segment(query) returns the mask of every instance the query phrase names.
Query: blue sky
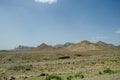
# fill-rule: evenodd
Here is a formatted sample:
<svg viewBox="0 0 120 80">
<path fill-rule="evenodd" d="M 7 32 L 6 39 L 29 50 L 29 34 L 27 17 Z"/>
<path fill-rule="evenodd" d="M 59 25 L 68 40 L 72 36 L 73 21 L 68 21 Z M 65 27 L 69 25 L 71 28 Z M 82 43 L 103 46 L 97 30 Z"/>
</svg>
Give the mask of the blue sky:
<svg viewBox="0 0 120 80">
<path fill-rule="evenodd" d="M 53 44 L 51 45 L 57 44 L 61 44 L 67 42 L 79 42 L 82 40 L 89 40 L 87 41 L 95 42 L 100 40 L 105 42 L 112 43 L 118 45 L 120 45 L 120 0 L 0 0 L 0 49 L 11 49 L 19 45 L 36 46 L 44 42 L 48 44 Z"/>
</svg>

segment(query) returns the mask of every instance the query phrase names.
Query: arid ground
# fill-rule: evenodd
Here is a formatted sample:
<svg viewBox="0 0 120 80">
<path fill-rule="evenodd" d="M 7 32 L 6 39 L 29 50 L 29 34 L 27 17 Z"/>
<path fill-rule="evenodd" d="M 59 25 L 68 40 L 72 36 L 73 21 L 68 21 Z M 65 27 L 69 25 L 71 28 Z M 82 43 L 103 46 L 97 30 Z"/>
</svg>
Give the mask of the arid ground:
<svg viewBox="0 0 120 80">
<path fill-rule="evenodd" d="M 1 76 L 0 80 L 120 80 L 120 51 L 118 50 L 107 50 L 81 51 L 76 51 L 58 50 L 40 50 L 42 51 L 37 50 L 33 50 L 31 51 L 23 51 L 5 52 L 0 52 L 0 76 Z M 60 79 L 46 79 L 46 77 L 50 77 L 51 76 L 56 76 L 62 78 Z"/>
</svg>

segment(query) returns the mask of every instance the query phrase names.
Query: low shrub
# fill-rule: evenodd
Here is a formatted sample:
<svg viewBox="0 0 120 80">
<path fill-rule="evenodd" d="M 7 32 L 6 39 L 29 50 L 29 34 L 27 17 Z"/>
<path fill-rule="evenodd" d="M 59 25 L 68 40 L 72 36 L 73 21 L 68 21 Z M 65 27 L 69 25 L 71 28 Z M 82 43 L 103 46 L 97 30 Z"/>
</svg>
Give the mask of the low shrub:
<svg viewBox="0 0 120 80">
<path fill-rule="evenodd" d="M 76 75 L 75 73 L 75 78 L 78 78 L 83 79 L 84 77 L 85 76 L 81 73 L 77 73 Z"/>
<path fill-rule="evenodd" d="M 0 80 L 8 80 L 8 78 L 6 77 L 0 77 Z"/>
<path fill-rule="evenodd" d="M 9 68 L 11 70 L 20 71 L 21 70 L 26 71 L 30 71 L 32 69 L 32 65 L 23 65 L 25 66 L 21 65 L 16 65 Z"/>
<path fill-rule="evenodd" d="M 104 73 L 113 74 L 115 72 L 113 71 L 109 68 L 108 68 L 103 71 Z"/>
<path fill-rule="evenodd" d="M 82 79 L 84 78 L 84 75 L 82 73 L 78 73 L 72 76 L 68 76 L 67 79 L 67 80 L 71 80 Z"/>
<path fill-rule="evenodd" d="M 69 76 L 68 75 L 67 80 L 72 80 L 73 78 L 73 76 Z"/>
<path fill-rule="evenodd" d="M 102 73 L 100 70 L 99 74 L 101 75 Z"/>
<path fill-rule="evenodd" d="M 44 79 L 47 80 L 62 80 L 62 78 L 58 76 L 52 75 L 48 76 Z"/>
<path fill-rule="evenodd" d="M 0 74 L 0 80 L 8 80 L 8 77 L 3 74 Z"/>
</svg>

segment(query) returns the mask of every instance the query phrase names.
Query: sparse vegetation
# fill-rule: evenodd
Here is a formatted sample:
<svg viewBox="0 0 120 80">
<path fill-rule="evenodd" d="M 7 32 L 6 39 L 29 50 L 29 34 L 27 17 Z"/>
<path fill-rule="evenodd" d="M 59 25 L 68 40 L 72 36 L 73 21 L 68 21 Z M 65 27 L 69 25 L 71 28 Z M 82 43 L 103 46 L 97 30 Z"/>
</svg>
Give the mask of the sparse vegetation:
<svg viewBox="0 0 120 80">
<path fill-rule="evenodd" d="M 100 75 L 105 74 L 110 74 L 119 73 L 119 71 L 114 71 L 109 68 L 106 69 L 101 72 L 101 70 L 99 73 Z"/>
<path fill-rule="evenodd" d="M 77 73 L 77 75 L 76 73 L 74 77 L 76 78 L 83 79 L 84 77 L 85 76 L 81 73 Z"/>
<path fill-rule="evenodd" d="M 30 71 L 32 69 L 32 65 L 23 65 L 25 66 L 21 65 L 14 65 L 16 66 L 12 66 L 8 69 L 10 70 L 21 71 L 19 70 L 26 71 Z"/>
<path fill-rule="evenodd" d="M 113 71 L 109 68 L 108 68 L 103 71 L 104 73 L 113 74 L 115 72 Z"/>
<path fill-rule="evenodd" d="M 8 59 L 8 61 L 12 61 L 12 59 Z"/>
<path fill-rule="evenodd" d="M 67 79 L 67 80 L 71 80 L 82 79 L 84 78 L 84 75 L 81 73 L 76 73 L 76 74 L 72 76 L 68 76 Z"/>
<path fill-rule="evenodd" d="M 101 75 L 102 73 L 100 70 L 99 74 Z"/>
<path fill-rule="evenodd" d="M 8 79 L 12 76 L 16 77 L 17 80 L 46 80 L 48 76 L 49 80 L 54 77 L 50 77 L 50 75 L 54 75 L 60 77 L 61 80 L 79 80 L 83 78 L 87 78 L 101 75 L 101 76 L 105 76 L 109 74 L 111 75 L 115 75 L 120 74 L 120 56 L 119 51 L 94 51 L 78 52 L 74 52 L 64 51 L 58 50 L 54 51 L 50 50 L 52 51 L 38 51 L 22 52 L 22 55 L 21 52 L 4 53 L 0 53 L 0 74 L 4 73 L 6 75 L 1 77 L 2 80 Z M 63 59 L 57 59 L 60 57 L 65 57 L 63 56 L 68 56 L 71 58 Z M 75 54 L 79 54 L 78 53 L 83 56 L 77 57 L 79 56 L 75 56 Z M 58 80 L 60 79 L 56 78 L 52 80 Z M 82 72 L 83 73 L 78 73 L 78 72 Z M 62 54 L 60 55 L 57 54 Z M 90 56 L 87 55 L 92 55 Z M 38 61 L 39 59 L 39 63 Z M 6 63 L 3 63 L 4 62 Z M 12 63 L 13 62 L 15 63 Z"/>
<path fill-rule="evenodd" d="M 73 78 L 73 76 L 69 76 L 68 75 L 67 80 L 72 80 Z"/>
<path fill-rule="evenodd" d="M 8 78 L 6 77 L 0 77 L 0 80 L 8 80 Z"/>
<path fill-rule="evenodd" d="M 0 74 L 0 80 L 8 80 L 8 77 L 6 76 L 4 75 L 6 74 Z"/>
<path fill-rule="evenodd" d="M 58 76 L 52 75 L 48 76 L 47 76 L 45 80 L 62 80 L 62 78 Z"/>
</svg>

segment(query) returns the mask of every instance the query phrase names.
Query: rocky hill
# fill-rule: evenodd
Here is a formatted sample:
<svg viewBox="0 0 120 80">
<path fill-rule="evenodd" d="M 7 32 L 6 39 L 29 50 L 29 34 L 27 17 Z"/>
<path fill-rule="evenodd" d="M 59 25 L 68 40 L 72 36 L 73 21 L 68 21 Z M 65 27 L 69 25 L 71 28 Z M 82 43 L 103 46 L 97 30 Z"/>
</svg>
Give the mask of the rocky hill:
<svg viewBox="0 0 120 80">
<path fill-rule="evenodd" d="M 65 48 L 71 51 L 80 51 L 93 50 L 107 50 L 112 49 L 106 46 L 104 46 L 100 44 L 92 43 L 88 41 L 84 40 L 85 41 L 82 41 L 73 45 L 68 46 Z"/>
<path fill-rule="evenodd" d="M 53 46 L 49 45 L 45 44 L 47 43 L 43 43 L 41 44 L 34 49 L 35 50 L 53 50 Z"/>
</svg>

